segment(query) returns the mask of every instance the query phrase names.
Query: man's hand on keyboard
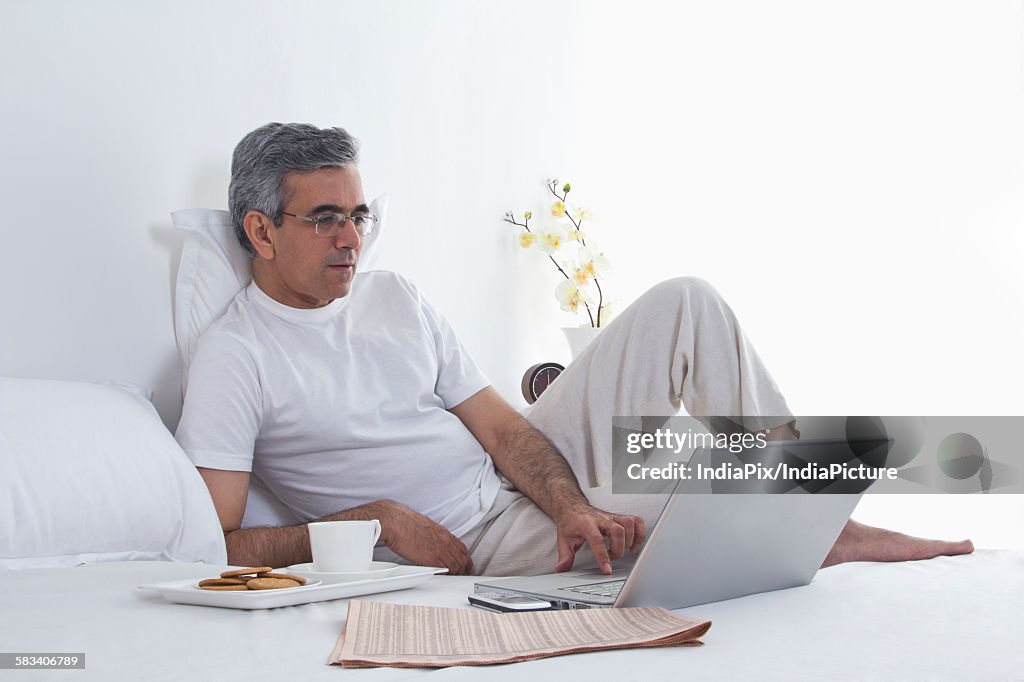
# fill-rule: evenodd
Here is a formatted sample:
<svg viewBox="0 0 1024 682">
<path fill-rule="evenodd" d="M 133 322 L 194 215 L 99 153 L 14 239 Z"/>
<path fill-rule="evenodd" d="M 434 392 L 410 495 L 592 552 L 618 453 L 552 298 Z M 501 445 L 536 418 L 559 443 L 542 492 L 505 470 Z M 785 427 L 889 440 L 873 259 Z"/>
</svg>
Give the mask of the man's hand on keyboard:
<svg viewBox="0 0 1024 682">
<path fill-rule="evenodd" d="M 555 520 L 557 531 L 557 542 L 559 559 L 555 567 L 555 572 L 563 572 L 572 569 L 576 553 L 586 542 L 594 554 L 599 569 L 606 574 L 612 574 L 611 560 L 621 558 L 627 548 L 634 552 L 647 536 L 643 520 L 639 516 L 612 514 L 582 503 L 564 512 Z"/>
</svg>

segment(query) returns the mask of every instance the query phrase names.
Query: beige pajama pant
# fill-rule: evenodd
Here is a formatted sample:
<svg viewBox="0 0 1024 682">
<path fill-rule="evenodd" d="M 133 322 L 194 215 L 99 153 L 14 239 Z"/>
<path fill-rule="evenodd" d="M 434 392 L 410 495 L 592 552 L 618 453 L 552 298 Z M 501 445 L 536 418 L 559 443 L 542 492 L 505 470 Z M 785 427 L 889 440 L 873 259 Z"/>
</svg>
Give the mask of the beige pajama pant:
<svg viewBox="0 0 1024 682">
<path fill-rule="evenodd" d="M 683 407 L 689 415 L 743 417 L 747 429 L 773 428 L 792 420 L 786 402 L 750 343 L 746 340 L 731 309 L 708 283 L 696 278 L 677 278 L 655 285 L 616 318 L 541 396 L 528 415 L 529 422 L 547 437 L 569 462 L 591 504 L 607 511 L 641 516 L 650 531 L 667 500 L 663 494 L 612 494 L 612 416 L 673 416 Z M 476 572 L 483 575 L 526 575 L 552 572 L 558 557 L 555 524 L 543 511 L 506 481 L 482 523 L 460 538 L 470 550 Z M 592 568 L 595 564 L 591 552 L 585 547 L 578 552 L 574 568 Z M 773 422 L 757 420 L 758 416 L 777 417 Z"/>
</svg>

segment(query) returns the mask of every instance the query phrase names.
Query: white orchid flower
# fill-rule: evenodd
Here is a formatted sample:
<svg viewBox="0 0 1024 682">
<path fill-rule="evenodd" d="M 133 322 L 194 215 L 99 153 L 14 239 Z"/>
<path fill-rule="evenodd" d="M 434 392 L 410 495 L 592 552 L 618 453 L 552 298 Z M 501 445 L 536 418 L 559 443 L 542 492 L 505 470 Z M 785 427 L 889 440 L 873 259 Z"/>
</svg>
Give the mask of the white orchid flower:
<svg viewBox="0 0 1024 682">
<path fill-rule="evenodd" d="M 585 286 L 592 276 L 591 272 L 586 269 L 583 265 L 572 262 L 565 267 L 572 279 L 578 286 Z"/>
<path fill-rule="evenodd" d="M 599 275 L 607 275 L 611 269 L 610 261 L 600 249 L 592 243 L 580 248 L 579 255 L 581 269 L 586 270 L 588 277 L 596 277 Z"/>
<path fill-rule="evenodd" d="M 577 222 L 581 222 L 584 220 L 594 220 L 593 215 L 591 210 L 583 207 L 570 206 L 570 212 Z"/>
<path fill-rule="evenodd" d="M 557 252 L 563 246 L 567 239 L 567 232 L 563 227 L 555 225 L 546 226 L 538 230 L 538 247 L 545 253 L 551 255 Z"/>
<path fill-rule="evenodd" d="M 562 280 L 556 287 L 555 292 L 555 296 L 563 310 L 569 312 L 576 313 L 580 306 L 590 302 L 584 291 L 579 288 L 573 280 Z"/>
</svg>

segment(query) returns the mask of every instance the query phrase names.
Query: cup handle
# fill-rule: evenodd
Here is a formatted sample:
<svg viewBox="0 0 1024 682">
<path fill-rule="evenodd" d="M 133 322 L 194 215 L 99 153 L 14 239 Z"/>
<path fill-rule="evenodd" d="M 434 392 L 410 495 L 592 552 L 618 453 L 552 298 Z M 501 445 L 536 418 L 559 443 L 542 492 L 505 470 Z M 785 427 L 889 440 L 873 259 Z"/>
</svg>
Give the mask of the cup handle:
<svg viewBox="0 0 1024 682">
<path fill-rule="evenodd" d="M 375 529 L 372 544 L 376 545 L 380 537 L 381 533 L 381 525 L 378 519 L 374 519 L 372 520 L 375 525 Z"/>
</svg>

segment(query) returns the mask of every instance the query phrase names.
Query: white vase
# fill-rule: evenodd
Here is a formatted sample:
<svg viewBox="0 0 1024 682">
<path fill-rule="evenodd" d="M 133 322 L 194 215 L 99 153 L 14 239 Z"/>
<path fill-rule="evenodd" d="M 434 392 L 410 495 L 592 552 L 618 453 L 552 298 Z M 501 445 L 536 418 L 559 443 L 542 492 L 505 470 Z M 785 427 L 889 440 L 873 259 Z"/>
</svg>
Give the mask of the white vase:
<svg viewBox="0 0 1024 682">
<path fill-rule="evenodd" d="M 575 360 L 585 349 L 600 333 L 603 329 L 592 327 L 563 327 L 562 330 L 566 338 L 570 348 L 572 359 Z"/>
</svg>

